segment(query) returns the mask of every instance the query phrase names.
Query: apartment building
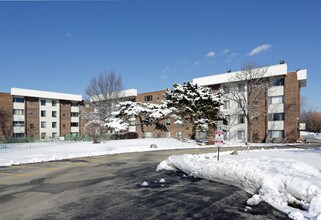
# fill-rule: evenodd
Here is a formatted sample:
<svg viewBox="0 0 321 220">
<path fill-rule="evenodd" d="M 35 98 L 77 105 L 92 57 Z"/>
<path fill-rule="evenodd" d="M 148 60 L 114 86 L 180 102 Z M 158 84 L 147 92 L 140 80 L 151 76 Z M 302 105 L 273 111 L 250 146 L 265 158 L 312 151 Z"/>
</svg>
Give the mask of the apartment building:
<svg viewBox="0 0 321 220">
<path fill-rule="evenodd" d="M 306 86 L 307 80 L 307 69 L 293 71 L 289 71 L 286 63 L 282 62 L 278 65 L 268 66 L 261 77 L 265 77 L 269 79 L 270 85 L 266 93 L 263 98 L 259 100 L 255 109 L 249 110 L 248 114 L 251 120 L 250 124 L 245 119 L 244 114 L 240 109 L 239 102 L 231 100 L 231 91 L 236 91 L 239 93 L 245 93 L 243 102 L 250 102 L 252 97 L 247 96 L 247 89 L 244 82 L 237 80 L 234 76 L 241 73 L 241 71 L 231 72 L 204 77 L 194 78 L 193 81 L 201 86 L 207 86 L 215 90 L 221 89 L 225 92 L 224 101 L 224 106 L 220 107 L 228 118 L 229 124 L 226 129 L 225 136 L 225 140 L 240 142 L 244 142 L 249 139 L 252 142 L 280 142 L 284 141 L 289 142 L 294 142 L 299 139 L 300 97 L 300 92 L 301 88 Z"/>
<path fill-rule="evenodd" d="M 245 81 L 233 79 L 240 71 L 212 75 L 192 79 L 197 85 L 210 87 L 213 91 L 224 90 L 224 104 L 221 109 L 227 117 L 228 123 L 224 137 L 225 141 L 242 142 L 248 141 L 253 142 L 294 142 L 299 139 L 300 117 L 300 90 L 307 85 L 307 70 L 288 71 L 287 63 L 279 63 L 281 64 L 266 67 L 266 72 L 261 77 L 270 79 L 271 83 L 263 99 L 259 100 L 255 109 L 251 109 L 248 113 L 252 121 L 249 123 L 240 109 L 239 103 L 230 99 L 233 90 L 243 94 L 244 102 L 248 103 L 252 98 L 248 93 Z M 93 112 L 92 103 L 100 100 L 93 98 L 89 101 L 83 101 L 81 95 L 51 92 L 16 88 L 12 88 L 10 93 L 0 93 L 0 137 L 26 138 L 37 139 L 53 139 L 69 135 L 85 135 L 84 127 L 87 120 L 80 116 L 82 112 Z M 192 133 L 191 126 L 175 125 L 173 117 L 167 117 L 163 122 L 168 130 L 162 131 L 156 130 L 154 126 L 144 126 L 144 135 L 136 118 L 130 118 L 128 132 L 136 132 L 139 137 L 158 137 L 189 138 Z M 164 99 L 165 90 L 137 94 L 137 89 L 123 90 L 121 98 L 132 101 L 161 104 Z M 207 138 L 212 141 L 214 137 L 213 131 L 199 131 L 195 134 L 197 139 Z"/>
<path fill-rule="evenodd" d="M 226 131 L 223 138 L 227 141 L 240 142 L 244 142 L 248 140 L 251 142 L 296 142 L 299 138 L 299 131 L 300 125 L 299 121 L 300 115 L 300 92 L 301 88 L 305 87 L 307 82 L 307 69 L 293 71 L 289 71 L 286 63 L 281 62 L 280 64 L 271 66 L 263 67 L 266 71 L 260 77 L 269 79 L 269 86 L 263 98 L 259 99 L 256 108 L 249 110 L 248 114 L 251 119 L 250 124 L 246 119 L 244 114 L 241 110 L 238 102 L 231 100 L 231 91 L 236 91 L 243 94 L 244 100 L 241 102 L 248 102 L 253 98 L 248 95 L 248 89 L 242 80 L 236 80 L 234 76 L 241 73 L 241 71 L 223 73 L 204 77 L 194 78 L 192 82 L 202 86 L 206 86 L 212 88 L 213 92 L 220 90 L 224 91 L 224 105 L 220 108 L 227 118 L 229 123 L 226 127 Z M 174 119 L 170 117 L 164 120 L 168 131 L 156 131 L 154 126 L 145 126 L 145 138 L 152 137 L 164 137 L 187 138 L 191 137 L 191 126 L 184 127 L 179 125 L 174 125 Z M 137 101 L 142 102 L 161 103 L 164 98 L 165 89 L 160 91 L 137 94 Z M 214 139 L 213 131 L 199 131 L 195 134 L 197 139 L 208 138 L 210 141 Z M 143 135 L 137 125 L 136 131 L 141 138 Z"/>
<path fill-rule="evenodd" d="M 16 88 L 12 88 L 10 93 L 0 93 L 0 112 L 6 116 L 6 122 L 1 129 L 0 136 L 5 137 L 39 139 L 55 139 L 67 135 L 79 135 L 81 131 L 80 107 L 84 105 L 82 99 L 81 95 L 62 93 L 44 91 Z"/>
<path fill-rule="evenodd" d="M 191 136 L 191 129 L 188 127 L 183 127 L 174 123 L 174 119 L 171 117 L 167 117 L 169 118 L 164 119 L 162 123 L 166 125 L 167 130 L 166 131 L 156 130 L 154 125 L 146 126 L 144 128 L 144 134 L 142 134 L 139 124 L 136 124 L 136 128 L 135 129 L 138 134 L 139 137 L 152 138 L 152 137 L 169 138 L 178 138 L 187 137 Z M 136 98 L 137 102 L 146 103 L 150 103 L 161 104 L 165 100 L 164 95 L 166 91 L 164 90 L 160 90 L 162 91 L 157 91 L 138 94 Z"/>
</svg>

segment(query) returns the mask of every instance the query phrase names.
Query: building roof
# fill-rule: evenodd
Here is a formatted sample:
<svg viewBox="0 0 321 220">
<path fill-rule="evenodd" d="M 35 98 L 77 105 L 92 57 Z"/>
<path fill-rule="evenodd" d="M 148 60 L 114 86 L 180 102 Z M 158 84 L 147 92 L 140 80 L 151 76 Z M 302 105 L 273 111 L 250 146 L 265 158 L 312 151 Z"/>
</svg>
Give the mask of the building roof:
<svg viewBox="0 0 321 220">
<path fill-rule="evenodd" d="M 117 94 L 117 98 L 134 97 L 138 96 L 137 95 L 137 89 L 130 89 L 126 90 L 123 90 L 118 93 L 120 94 Z M 90 101 L 99 101 L 104 99 L 105 97 L 106 96 L 102 95 L 102 94 L 97 97 L 98 96 L 94 96 L 90 97 Z M 111 99 L 112 99 L 116 97 L 115 95 L 111 95 Z M 109 99 L 109 98 L 110 97 L 106 98 Z"/>
<path fill-rule="evenodd" d="M 201 86 L 214 85 L 226 83 L 230 81 L 233 81 L 233 76 L 242 72 L 243 71 L 236 71 L 234 72 L 219 74 L 208 76 L 196 78 L 193 79 L 193 83 L 196 83 Z M 267 69 L 266 73 L 263 75 L 266 77 L 276 76 L 285 75 L 287 74 L 287 64 L 277 64 L 279 65 L 268 66 L 266 67 Z"/>
<path fill-rule="evenodd" d="M 11 88 L 11 95 L 14 96 L 34 97 L 40 98 L 44 98 L 61 100 L 80 101 L 82 101 L 82 95 L 64 93 L 52 92 L 46 91 L 34 90 L 18 88 Z"/>
</svg>

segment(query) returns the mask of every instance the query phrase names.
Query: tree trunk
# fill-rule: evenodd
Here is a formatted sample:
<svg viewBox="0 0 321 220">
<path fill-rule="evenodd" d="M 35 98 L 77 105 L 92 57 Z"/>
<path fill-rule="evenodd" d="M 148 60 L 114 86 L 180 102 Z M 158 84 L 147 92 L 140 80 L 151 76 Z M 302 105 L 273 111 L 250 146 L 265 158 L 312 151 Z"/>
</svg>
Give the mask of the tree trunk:
<svg viewBox="0 0 321 220">
<path fill-rule="evenodd" d="M 142 121 L 141 115 L 140 117 L 139 115 L 140 125 L 142 136 L 142 138 L 145 138 L 144 125 Z"/>
<path fill-rule="evenodd" d="M 192 128 L 192 132 L 191 139 L 194 140 L 195 140 L 196 136 L 196 126 L 193 122 Z"/>
<path fill-rule="evenodd" d="M 251 126 L 250 115 L 248 114 L 246 118 L 247 118 L 247 138 L 246 139 L 248 143 L 251 142 Z"/>
</svg>

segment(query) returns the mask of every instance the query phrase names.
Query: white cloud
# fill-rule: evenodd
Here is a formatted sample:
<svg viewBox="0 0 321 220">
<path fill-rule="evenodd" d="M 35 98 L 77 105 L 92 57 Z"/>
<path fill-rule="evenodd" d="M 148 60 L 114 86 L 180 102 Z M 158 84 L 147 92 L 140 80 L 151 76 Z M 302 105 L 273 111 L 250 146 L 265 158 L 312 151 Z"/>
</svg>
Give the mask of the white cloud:
<svg viewBox="0 0 321 220">
<path fill-rule="evenodd" d="M 227 56 L 226 60 L 224 61 L 227 63 L 233 62 L 236 58 L 237 59 L 238 56 L 239 58 L 239 54 L 235 52 Z"/>
<path fill-rule="evenodd" d="M 200 62 L 199 61 L 195 61 L 194 64 L 194 66 L 197 66 Z"/>
<path fill-rule="evenodd" d="M 215 57 L 215 55 L 216 55 L 214 51 L 211 51 L 207 53 L 206 56 L 207 57 Z"/>
<path fill-rule="evenodd" d="M 161 75 L 160 76 L 161 79 L 163 80 L 167 79 L 166 71 L 167 72 L 169 68 L 170 67 L 165 67 L 164 70 L 163 70 Z"/>
<path fill-rule="evenodd" d="M 230 52 L 229 49 L 225 49 L 222 53 L 222 55 L 224 55 Z"/>
<path fill-rule="evenodd" d="M 248 55 L 249 56 L 253 56 L 267 50 L 273 46 L 268 44 L 264 44 L 259 46 L 258 46 L 251 51 Z"/>
<path fill-rule="evenodd" d="M 73 35 L 70 33 L 66 33 L 66 37 L 71 37 Z"/>
<path fill-rule="evenodd" d="M 167 66 L 163 71 L 163 75 L 164 74 L 167 72 L 168 68 Z"/>
</svg>

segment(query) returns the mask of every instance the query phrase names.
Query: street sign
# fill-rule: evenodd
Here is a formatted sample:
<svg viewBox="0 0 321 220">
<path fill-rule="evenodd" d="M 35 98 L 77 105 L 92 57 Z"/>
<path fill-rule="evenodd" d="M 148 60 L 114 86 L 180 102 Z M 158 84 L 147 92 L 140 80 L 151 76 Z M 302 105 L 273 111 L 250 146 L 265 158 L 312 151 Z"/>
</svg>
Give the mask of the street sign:
<svg viewBox="0 0 321 220">
<path fill-rule="evenodd" d="M 216 144 L 217 143 L 224 143 L 224 132 L 222 131 L 217 131 L 215 135 L 215 146 Z"/>
<path fill-rule="evenodd" d="M 218 122 L 217 120 L 217 131 L 223 131 L 224 127 L 223 120 L 219 120 Z"/>
<path fill-rule="evenodd" d="M 217 151 L 218 153 L 217 160 L 219 160 L 219 157 L 220 147 L 222 147 L 224 143 L 224 135 L 223 128 L 224 124 L 223 126 L 223 121 L 217 121 L 217 130 L 215 136 L 215 146 L 218 147 L 218 151 Z"/>
</svg>

